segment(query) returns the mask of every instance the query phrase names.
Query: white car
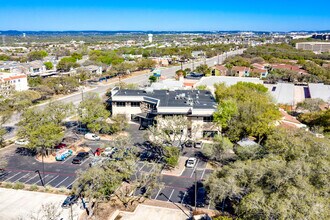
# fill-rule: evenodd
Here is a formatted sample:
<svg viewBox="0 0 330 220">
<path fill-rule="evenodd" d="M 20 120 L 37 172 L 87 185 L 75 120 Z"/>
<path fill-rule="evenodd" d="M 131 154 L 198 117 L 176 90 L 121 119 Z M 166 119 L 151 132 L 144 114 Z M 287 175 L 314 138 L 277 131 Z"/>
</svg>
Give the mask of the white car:
<svg viewBox="0 0 330 220">
<path fill-rule="evenodd" d="M 19 139 L 15 141 L 15 144 L 18 145 L 24 145 L 25 146 L 29 144 L 29 141 L 28 141 L 24 139 Z"/>
<path fill-rule="evenodd" d="M 186 162 L 186 166 L 187 168 L 191 168 L 195 167 L 197 160 L 196 158 L 190 157 L 192 158 L 188 158 Z"/>
<path fill-rule="evenodd" d="M 115 151 L 115 148 L 109 147 L 105 148 L 105 149 L 102 153 L 101 155 L 106 157 L 110 157 Z"/>
<path fill-rule="evenodd" d="M 95 134 L 91 133 L 87 133 L 87 135 L 86 133 L 84 137 L 89 140 L 96 140 L 96 141 L 100 140 L 100 137 Z"/>
<path fill-rule="evenodd" d="M 202 148 L 203 144 L 203 142 L 201 141 L 199 141 L 195 143 L 194 147 L 197 148 Z"/>
</svg>

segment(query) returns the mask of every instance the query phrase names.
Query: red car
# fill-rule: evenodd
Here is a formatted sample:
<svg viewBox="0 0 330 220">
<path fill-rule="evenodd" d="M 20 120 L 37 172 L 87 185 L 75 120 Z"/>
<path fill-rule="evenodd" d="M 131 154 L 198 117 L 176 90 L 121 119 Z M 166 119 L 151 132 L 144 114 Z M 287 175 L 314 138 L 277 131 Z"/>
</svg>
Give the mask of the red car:
<svg viewBox="0 0 330 220">
<path fill-rule="evenodd" d="M 55 145 L 55 149 L 62 149 L 67 147 L 67 145 L 63 143 L 58 144 L 56 147 Z"/>
<path fill-rule="evenodd" d="M 100 156 L 103 151 L 104 153 L 104 148 L 97 148 L 94 153 L 95 156 Z"/>
</svg>

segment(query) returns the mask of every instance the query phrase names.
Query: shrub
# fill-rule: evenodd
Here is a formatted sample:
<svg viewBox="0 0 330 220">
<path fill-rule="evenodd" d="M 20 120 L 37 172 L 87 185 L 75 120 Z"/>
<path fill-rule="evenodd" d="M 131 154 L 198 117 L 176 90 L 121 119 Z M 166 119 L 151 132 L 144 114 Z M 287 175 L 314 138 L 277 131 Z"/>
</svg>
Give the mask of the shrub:
<svg viewBox="0 0 330 220">
<path fill-rule="evenodd" d="M 18 182 L 14 184 L 12 188 L 15 189 L 24 189 L 25 187 L 23 183 Z"/>
</svg>

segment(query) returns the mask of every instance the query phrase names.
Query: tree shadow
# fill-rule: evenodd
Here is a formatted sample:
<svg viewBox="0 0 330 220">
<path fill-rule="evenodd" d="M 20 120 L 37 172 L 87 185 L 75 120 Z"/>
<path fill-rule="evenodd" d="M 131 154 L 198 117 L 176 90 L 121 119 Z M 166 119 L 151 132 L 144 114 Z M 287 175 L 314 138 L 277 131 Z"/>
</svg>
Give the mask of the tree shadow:
<svg viewBox="0 0 330 220">
<path fill-rule="evenodd" d="M 31 149 L 23 147 L 18 147 L 15 151 L 15 153 L 20 155 L 21 156 L 35 156 L 37 155 L 37 151 L 35 149 Z"/>
</svg>

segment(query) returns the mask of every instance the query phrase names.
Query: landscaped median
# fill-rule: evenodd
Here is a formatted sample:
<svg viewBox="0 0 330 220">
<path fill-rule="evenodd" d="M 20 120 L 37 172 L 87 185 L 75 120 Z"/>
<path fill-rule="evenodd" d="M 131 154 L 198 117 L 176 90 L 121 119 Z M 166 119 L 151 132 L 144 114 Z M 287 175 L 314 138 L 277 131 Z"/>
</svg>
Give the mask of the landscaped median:
<svg viewBox="0 0 330 220">
<path fill-rule="evenodd" d="M 180 176 L 181 176 L 183 172 L 185 169 L 185 165 L 186 161 L 188 158 L 189 157 L 180 156 L 179 159 L 178 164 L 175 168 L 171 169 L 165 169 L 160 173 L 163 175 Z"/>
<path fill-rule="evenodd" d="M 69 195 L 71 191 L 64 187 L 59 188 L 55 188 L 50 186 L 46 186 L 44 187 L 42 186 L 25 184 L 18 182 L 14 183 L 8 182 L 0 182 L 0 187 L 5 188 L 19 190 L 33 191 L 40 192 L 51 193 L 58 194 Z"/>
</svg>

